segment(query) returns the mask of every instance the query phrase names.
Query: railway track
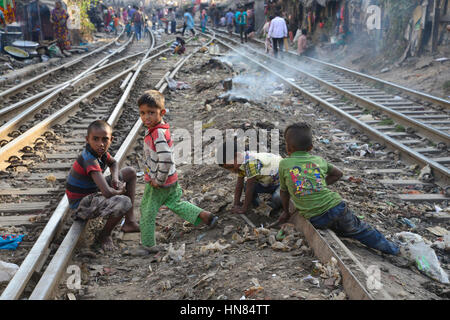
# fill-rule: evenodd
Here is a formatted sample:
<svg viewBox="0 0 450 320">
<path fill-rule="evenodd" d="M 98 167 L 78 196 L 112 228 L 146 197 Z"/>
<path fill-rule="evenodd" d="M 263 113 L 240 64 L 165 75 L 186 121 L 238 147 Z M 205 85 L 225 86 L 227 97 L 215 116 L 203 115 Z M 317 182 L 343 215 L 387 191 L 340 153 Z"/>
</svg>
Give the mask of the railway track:
<svg viewBox="0 0 450 320">
<path fill-rule="evenodd" d="M 249 46 L 243 46 L 261 60 L 254 61 L 267 70 L 267 65 L 281 77 L 285 83 L 295 88 L 316 104 L 326 107 L 340 117 L 344 117 L 355 127 L 379 143 L 376 147 L 389 147 L 399 152 L 407 159 L 422 166 L 428 165 L 433 169 L 435 181 L 445 188 L 448 184 L 450 159 L 447 149 L 449 141 L 449 115 L 447 110 L 450 106 L 450 102 L 442 99 L 425 94 L 421 95 L 422 106 L 417 102 L 408 101 L 399 96 L 387 93 L 354 79 L 342 74 L 331 74 L 326 70 L 312 67 L 295 57 L 288 61 L 274 59 Z M 406 88 L 401 94 L 409 94 L 410 90 Z M 387 82 L 379 81 L 380 85 L 388 86 Z M 402 88 L 393 86 L 390 90 L 399 90 Z M 430 101 L 437 101 L 439 105 L 431 105 Z"/>
<path fill-rule="evenodd" d="M 343 158 L 345 174 L 358 174 L 355 166 L 363 171 L 363 179 L 368 178 L 376 180 L 381 190 L 377 193 L 405 207 L 410 203 L 430 205 L 431 209 L 434 203 L 440 203 L 444 208 L 450 199 L 447 194 L 448 173 L 447 160 L 448 127 L 431 127 L 420 122 L 429 115 L 410 116 L 411 112 L 419 110 L 424 113 L 431 110 L 440 117 L 447 117 L 446 109 L 449 103 L 438 98 L 434 99 L 440 105 L 433 105 L 424 95 L 422 105 L 393 98 L 362 83 L 350 83 L 350 79 L 343 80 L 342 75 L 331 75 L 325 71 L 318 71 L 300 62 L 285 58 L 281 61 L 269 57 L 259 49 L 251 48 L 216 32 L 216 41 L 250 64 L 268 74 L 274 75 L 287 87 L 301 94 L 306 106 L 298 106 L 302 109 L 299 115 L 313 123 L 320 123 L 319 136 L 329 138 L 327 144 L 344 149 L 350 145 L 359 145 L 370 144 L 376 151 L 373 157 L 354 156 L 349 149 L 341 153 L 349 157 Z M 351 251 L 334 233 L 318 231 L 305 220 L 296 215 L 292 221 L 303 233 L 317 256 L 325 263 L 332 257 L 337 259 L 343 278 L 344 289 L 351 299 L 397 299 L 391 275 L 381 272 L 381 282 L 388 285 L 388 290 L 368 290 L 367 283 L 370 276 L 368 271 L 372 265 L 383 265 L 383 259 L 355 245 L 350 245 Z M 431 226 L 442 225 L 448 228 L 449 215 L 445 213 L 441 216 L 433 215 L 434 211 L 421 213 L 434 220 L 426 221 L 425 217 L 419 217 L 421 223 Z M 410 276 L 410 293 L 427 291 L 421 287 L 420 281 L 425 281 L 401 269 L 396 271 L 396 276 Z M 417 177 L 417 168 L 412 169 L 411 163 L 431 167 L 434 174 L 421 181 Z M 358 119 L 366 114 L 370 109 L 373 120 L 364 121 Z M 342 118 L 346 124 L 337 129 L 334 124 Z M 339 87 L 331 81 L 345 83 L 349 86 Z M 406 130 L 396 130 L 400 123 L 405 124 Z M 388 217 L 380 213 L 383 221 Z M 392 100 L 400 101 L 397 106 Z M 381 221 L 378 216 L 374 221 Z M 386 101 L 385 105 L 379 101 Z M 416 129 L 420 123 L 420 130 Z"/>
<path fill-rule="evenodd" d="M 34 225 L 34 237 L 27 238 L 25 245 L 33 244 L 15 276 L 2 293 L 1 299 L 18 299 L 26 295 L 28 299 L 51 299 L 74 249 L 86 225 L 78 221 L 67 226 L 68 201 L 64 193 L 64 181 L 73 161 L 85 144 L 85 132 L 89 123 L 96 119 L 106 119 L 114 128 L 115 143 L 111 146 L 111 152 L 120 164 L 124 162 L 127 153 L 136 142 L 138 134 L 142 132 L 142 124 L 135 106 L 136 101 L 140 94 L 150 86 L 157 88 L 162 92 L 167 88 L 166 77 L 172 77 L 190 56 L 184 58 L 176 56 L 170 59 L 164 57 L 170 54 L 167 47 L 170 41 L 156 47 L 152 36 L 152 44 L 141 59 L 125 70 L 95 88 L 101 96 L 90 100 L 80 99 L 80 106 L 72 111 L 80 110 L 75 115 L 68 117 L 68 111 L 48 125 L 52 130 L 39 138 L 33 151 L 39 150 L 38 145 L 45 147 L 46 161 L 40 162 L 39 160 L 28 166 L 29 174 L 24 178 L 27 182 L 18 185 L 27 185 L 27 190 L 11 186 L 3 196 L 14 194 L 21 197 L 28 197 L 30 201 L 18 208 L 18 204 L 13 202 L 14 198 L 9 198 L 11 211 L 5 212 L 9 216 L 19 213 L 23 223 L 26 218 L 25 214 L 32 211 L 34 215 L 40 211 L 45 220 L 50 216 L 44 227 Z M 39 281 L 30 284 L 31 276 L 37 272 L 41 277 Z M 52 188 L 48 188 L 48 176 L 52 177 Z M 9 182 L 20 181 L 19 176 L 15 175 Z M 38 197 L 41 202 L 34 202 L 32 197 Z M 36 139 L 40 134 L 34 133 L 32 139 Z M 49 199 L 61 199 L 58 203 Z M 119 85 L 121 78 L 125 80 Z M 67 230 L 66 235 L 60 233 Z"/>
<path fill-rule="evenodd" d="M 101 55 L 109 52 L 107 50 L 111 53 L 115 53 L 116 49 L 112 48 L 113 44 L 118 44 L 119 39 L 126 37 L 123 30 L 118 36 L 112 39 L 107 44 L 103 45 L 92 51 L 52 69 L 48 70 L 28 79 L 18 82 L 2 84 L 0 95 L 1 101 L 0 106 L 4 106 L 11 102 L 20 98 L 30 92 L 37 92 L 42 91 L 42 88 L 49 88 L 69 80 L 73 78 L 73 73 L 85 70 L 92 66 L 97 62 L 103 62 L 105 58 Z"/>
<path fill-rule="evenodd" d="M 81 113 L 69 116 L 65 113 L 29 137 L 31 141 L 35 141 L 33 149 L 25 153 L 19 161 L 29 172 L 12 172 L 22 165 L 10 165 L 9 171 L 3 174 L 4 181 L 11 186 L 0 195 L 3 199 L 2 206 L 10 203 L 10 207 L 20 211 L 3 212 L 4 216 L 0 220 L 18 220 L 19 225 L 31 219 L 35 221 L 29 229 L 33 235 L 24 242 L 24 247 L 32 247 L 25 259 L 19 258 L 16 263 L 21 265 L 19 270 L 3 292 L 0 299 L 48 299 L 52 298 L 79 239 L 85 227 L 84 223 L 76 222 L 68 226 L 65 222 L 69 203 L 64 195 L 58 204 L 51 199 L 60 199 L 64 191 L 62 184 L 73 161 L 83 147 L 85 131 L 88 123 L 98 118 L 108 118 L 108 122 L 114 125 L 115 136 L 119 137 L 111 149 L 119 163 L 123 162 L 136 141 L 142 127 L 134 103 L 130 102 L 130 97 L 136 98 L 143 89 L 148 89 L 148 83 L 141 83 L 140 78 L 150 79 L 151 85 L 163 92 L 167 86 L 164 80 L 166 76 L 172 77 L 192 54 L 183 59 L 179 59 L 173 64 L 169 60 L 158 60 L 158 66 L 146 71 L 150 62 L 167 52 L 161 45 L 159 53 L 148 50 L 145 57 L 139 62 L 104 84 L 101 98 L 79 100 Z M 375 261 L 377 254 L 367 254 L 367 249 L 352 246 L 348 247 L 331 232 L 316 231 L 309 223 L 296 217 L 293 222 L 302 232 L 319 259 L 325 263 L 333 257 L 337 260 L 342 276 L 344 288 L 350 299 L 395 299 L 399 297 L 383 289 L 374 290 L 367 287 L 367 281 L 370 276 L 369 267 L 375 263 L 383 264 L 383 261 Z M 354 158 L 345 164 L 363 163 L 367 165 L 365 174 L 370 177 L 389 176 L 397 177 L 408 173 L 407 166 L 403 164 L 393 169 L 382 165 L 393 161 L 382 159 L 374 159 Z M 338 145 L 344 145 L 352 141 L 359 144 L 364 143 L 371 134 L 364 131 L 360 133 L 344 129 L 334 135 L 332 143 Z M 407 182 L 394 178 L 399 183 L 386 183 L 393 188 L 393 192 L 403 185 L 420 184 L 422 188 L 436 187 L 436 185 L 412 180 Z M 411 290 L 423 291 L 416 279 L 417 275 L 408 270 L 403 273 L 411 278 Z M 335 129 L 333 122 L 320 117 L 319 122 L 323 123 L 320 133 L 327 134 L 330 129 Z M 251 57 L 245 57 L 249 61 L 268 72 L 273 72 L 263 63 L 255 61 L 255 51 Z M 381 273 L 381 280 L 390 290 L 394 285 L 389 274 Z M 283 81 L 298 90 L 299 85 L 282 77 Z M 310 100 L 320 105 L 327 110 L 320 100 L 315 101 L 312 97 L 300 90 Z M 238 53 L 243 53 L 227 44 L 222 39 L 221 44 Z M 245 216 L 244 220 L 254 229 L 255 225 Z M 46 157 L 45 161 L 39 160 L 42 153 Z M 447 201 L 445 197 L 441 197 L 435 201 Z M 120 86 L 116 85 L 121 79 L 125 79 Z M 31 159 L 25 166 L 24 159 Z M 20 208 L 16 200 L 21 199 Z M 60 234 L 68 228 L 67 234 Z M 33 202 L 37 197 L 41 202 Z M 308 112 L 317 112 L 311 108 Z"/>
</svg>

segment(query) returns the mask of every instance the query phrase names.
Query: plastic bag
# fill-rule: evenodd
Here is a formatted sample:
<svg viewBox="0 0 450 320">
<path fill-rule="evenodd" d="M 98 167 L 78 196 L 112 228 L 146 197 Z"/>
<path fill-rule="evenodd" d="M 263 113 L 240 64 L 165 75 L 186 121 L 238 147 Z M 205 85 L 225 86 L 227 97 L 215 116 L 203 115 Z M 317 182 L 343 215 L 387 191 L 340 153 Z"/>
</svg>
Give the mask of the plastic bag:
<svg viewBox="0 0 450 320">
<path fill-rule="evenodd" d="M 419 271 L 431 278 L 445 284 L 449 283 L 448 275 L 446 273 L 441 267 L 437 257 L 433 249 L 427 244 L 426 244 L 421 236 L 417 234 L 409 232 L 402 232 L 395 234 L 396 242 L 400 244 L 401 248 L 400 249 L 401 255 L 410 260 L 415 262 L 415 264 Z"/>
<path fill-rule="evenodd" d="M 19 266 L 15 264 L 9 263 L 2 261 L 0 261 L 0 283 L 10 281 L 19 268 Z"/>
<path fill-rule="evenodd" d="M 56 45 L 54 44 L 48 47 L 48 49 L 49 53 L 51 57 L 55 57 L 53 56 L 59 57 L 63 56 L 61 51 L 59 47 Z"/>
</svg>

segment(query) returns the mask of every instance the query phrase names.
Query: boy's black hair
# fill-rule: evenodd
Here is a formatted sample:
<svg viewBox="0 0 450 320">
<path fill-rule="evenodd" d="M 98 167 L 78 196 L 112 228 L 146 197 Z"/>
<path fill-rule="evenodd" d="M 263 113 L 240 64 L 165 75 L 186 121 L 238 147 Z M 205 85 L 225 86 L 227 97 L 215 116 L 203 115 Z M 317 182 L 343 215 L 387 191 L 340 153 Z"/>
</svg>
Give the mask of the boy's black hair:
<svg viewBox="0 0 450 320">
<path fill-rule="evenodd" d="M 105 129 L 105 130 L 109 128 L 111 131 L 112 133 L 112 128 L 106 121 L 102 120 L 96 120 L 89 124 L 87 131 L 87 135 L 89 136 L 90 132 L 91 134 L 92 129 Z"/>
<path fill-rule="evenodd" d="M 302 35 L 307 35 L 307 29 L 302 29 Z"/>
<path fill-rule="evenodd" d="M 139 98 L 137 103 L 139 107 L 145 104 L 150 107 L 154 107 L 164 111 L 165 107 L 165 99 L 163 94 L 156 90 L 147 90 L 149 91 L 145 91 L 143 95 Z"/>
<path fill-rule="evenodd" d="M 227 150 L 227 146 L 229 147 L 227 143 L 227 140 L 221 145 L 217 147 L 216 152 L 216 159 L 219 166 L 223 167 L 224 164 L 227 164 L 234 163 L 234 160 L 238 151 L 238 146 L 237 137 L 235 136 L 233 140 L 233 152 L 231 155 Z"/>
<path fill-rule="evenodd" d="M 304 122 L 298 122 L 300 123 L 291 124 L 285 129 L 284 136 L 286 143 L 290 148 L 292 152 L 299 151 L 307 151 L 312 145 L 312 131 L 311 127 L 308 123 Z"/>
</svg>

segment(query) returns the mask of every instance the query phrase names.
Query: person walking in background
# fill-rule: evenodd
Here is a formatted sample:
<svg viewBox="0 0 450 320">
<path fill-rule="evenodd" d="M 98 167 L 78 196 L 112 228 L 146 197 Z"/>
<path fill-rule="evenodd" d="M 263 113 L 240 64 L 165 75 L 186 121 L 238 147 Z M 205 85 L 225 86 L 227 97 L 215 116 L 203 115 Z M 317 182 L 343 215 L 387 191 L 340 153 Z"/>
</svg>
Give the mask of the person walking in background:
<svg viewBox="0 0 450 320">
<path fill-rule="evenodd" d="M 206 26 L 208 18 L 208 17 L 207 13 L 205 9 L 203 9 L 201 15 L 201 29 L 202 33 L 205 33 Z"/>
<path fill-rule="evenodd" d="M 271 22 L 273 18 L 273 16 L 269 16 L 266 21 L 265 26 L 264 24 L 263 29 L 265 37 L 265 52 L 269 54 L 272 49 L 272 45 L 271 40 L 269 36 L 269 30 Z"/>
<path fill-rule="evenodd" d="M 239 24 L 239 31 L 240 35 L 241 43 L 244 43 L 244 36 L 245 38 L 245 42 L 247 42 L 247 30 L 248 16 L 246 11 L 244 10 L 242 10 L 242 12 L 239 16 L 238 20 Z"/>
<path fill-rule="evenodd" d="M 65 50 L 70 49 L 71 44 L 69 38 L 69 34 L 68 30 L 67 23 L 69 16 L 65 10 L 63 9 L 61 0 L 55 1 L 55 7 L 51 13 L 50 21 L 53 25 L 55 37 L 57 41 L 57 44 L 61 51 Z"/>
<path fill-rule="evenodd" d="M 186 30 L 190 30 L 191 31 L 193 36 L 195 36 L 194 26 L 195 26 L 193 17 L 192 16 L 189 10 L 186 10 L 184 14 L 184 25 L 182 33 L 182 35 L 183 37 Z"/>
<path fill-rule="evenodd" d="M 307 36 L 307 31 L 306 29 L 302 29 L 301 31 L 301 35 L 298 39 L 298 43 L 297 52 L 299 55 L 302 55 L 305 51 L 307 47 L 307 39 L 306 34 Z"/>
<path fill-rule="evenodd" d="M 235 25 L 235 32 L 238 33 L 239 33 L 240 29 L 239 20 L 239 18 L 241 14 L 240 6 L 238 6 L 235 13 L 235 19 L 234 17 Z"/>
<path fill-rule="evenodd" d="M 231 37 L 232 34 L 233 24 L 234 15 L 231 8 L 230 8 L 225 17 L 226 18 L 226 22 L 227 30 Z"/>
<path fill-rule="evenodd" d="M 136 36 L 136 40 L 139 41 L 140 41 L 142 37 L 141 33 L 142 29 L 142 14 L 138 8 L 136 7 L 134 7 L 135 10 L 133 14 L 132 19 L 134 25 Z"/>
<path fill-rule="evenodd" d="M 274 55 L 277 59 L 278 55 L 278 50 L 283 51 L 283 41 L 288 35 L 288 33 L 286 23 L 284 19 L 280 17 L 280 13 L 278 11 L 275 18 L 271 21 L 269 31 L 269 36 L 272 40 L 272 42 L 274 53 Z"/>
<path fill-rule="evenodd" d="M 171 7 L 169 10 L 168 16 L 170 23 L 170 32 L 171 34 L 175 34 L 176 32 L 176 16 L 174 11 Z"/>
</svg>

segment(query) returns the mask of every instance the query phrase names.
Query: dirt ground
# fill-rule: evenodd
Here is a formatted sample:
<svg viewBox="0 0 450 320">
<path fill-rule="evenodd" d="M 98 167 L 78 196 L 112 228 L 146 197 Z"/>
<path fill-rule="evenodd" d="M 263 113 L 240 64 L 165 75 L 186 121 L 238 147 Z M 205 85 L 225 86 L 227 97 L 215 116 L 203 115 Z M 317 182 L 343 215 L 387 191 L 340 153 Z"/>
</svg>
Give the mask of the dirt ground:
<svg viewBox="0 0 450 320">
<path fill-rule="evenodd" d="M 293 230 L 292 225 L 285 225 L 283 234 L 278 234 L 279 230 L 262 228 L 275 220 L 276 216 L 269 216 L 270 208 L 264 205 L 248 214 L 248 218 L 256 225 L 256 229 L 250 227 L 242 218 L 231 213 L 236 176 L 215 165 L 179 164 L 177 168 L 185 199 L 219 216 L 218 226 L 211 230 L 202 225 L 194 227 L 163 207 L 157 218 L 157 243 L 165 245 L 166 251 L 153 255 L 133 255 L 133 251 L 140 243 L 140 234 L 125 234 L 115 231 L 113 237 L 118 250 L 106 253 L 91 241 L 101 226 L 101 221 L 91 221 L 85 240 L 76 251 L 71 263 L 82 269 L 82 289 L 68 289 L 64 281 L 60 286 L 58 299 L 76 298 L 80 300 L 115 299 L 136 299 L 140 300 L 177 299 L 279 299 L 338 300 L 347 298 L 343 291 L 341 277 L 331 261 L 325 267 L 318 262 L 301 234 Z M 325 146 L 318 141 L 332 128 L 347 129 L 345 124 L 312 107 L 297 94 L 275 84 L 264 102 L 253 100 L 247 101 L 236 93 L 234 103 L 220 97 L 224 92 L 222 80 L 244 74 L 248 67 L 230 58 L 234 68 L 233 72 L 225 65 L 212 60 L 213 56 L 205 53 L 197 55 L 183 67 L 176 78 L 189 84 L 191 89 L 165 92 L 168 111 L 166 118 L 172 129 L 187 129 L 193 137 L 194 121 L 202 121 L 202 128 L 229 129 L 284 129 L 292 120 L 309 121 L 311 115 L 316 119 L 312 123 L 316 140 L 315 153 L 334 163 L 348 175 L 363 178 L 365 183 L 353 182 L 345 179 L 330 187 L 342 195 L 356 213 L 389 237 L 407 228 L 397 222 L 398 217 L 415 217 L 434 208 L 428 205 L 410 206 L 398 202 L 391 191 L 377 183 L 373 176 L 364 172 L 365 166 L 345 159 L 348 155 L 333 145 Z M 439 299 L 444 289 L 438 283 L 432 291 L 424 285 L 431 281 L 413 268 L 402 269 L 390 264 L 385 258 L 371 252 L 383 266 L 384 277 L 398 283 L 391 293 L 398 299 Z M 138 139 L 135 151 L 128 157 L 127 164 L 143 172 L 142 140 Z M 139 219 L 139 206 L 145 185 L 142 175 L 138 180 L 137 201 L 135 211 Z M 356 250 L 358 257 L 369 250 L 360 245 L 345 241 L 352 250 Z M 266 77 L 261 73 L 251 71 L 252 77 Z M 399 167 L 398 161 L 393 161 L 386 167 Z M 423 233 L 428 222 L 424 220 L 419 233 Z M 442 260 L 442 266 L 448 271 L 448 260 Z M 284 92 L 280 95 L 272 94 L 274 88 Z M 260 88 L 257 95 L 264 96 L 265 88 Z M 280 143 L 280 153 L 284 156 L 284 144 Z M 204 148 L 211 141 L 203 141 Z"/>
</svg>

